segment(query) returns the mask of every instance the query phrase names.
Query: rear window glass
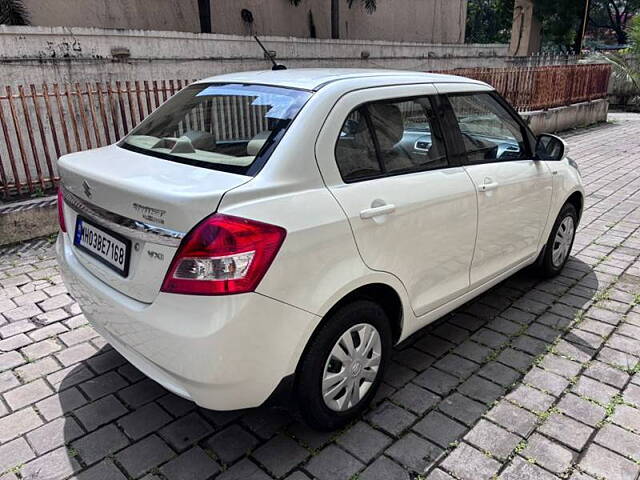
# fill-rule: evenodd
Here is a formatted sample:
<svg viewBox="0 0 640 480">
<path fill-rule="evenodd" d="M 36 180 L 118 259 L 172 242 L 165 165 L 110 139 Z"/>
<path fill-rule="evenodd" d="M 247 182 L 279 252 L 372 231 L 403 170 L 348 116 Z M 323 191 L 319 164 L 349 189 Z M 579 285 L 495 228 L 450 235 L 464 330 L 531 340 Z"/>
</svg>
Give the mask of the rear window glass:
<svg viewBox="0 0 640 480">
<path fill-rule="evenodd" d="M 252 167 L 258 158 L 266 159 L 311 94 L 307 91 L 259 85 L 235 84 L 195 84 L 184 89 L 163 104 L 121 141 L 120 146 L 142 153 L 187 164 L 248 175 L 255 174 Z"/>
</svg>

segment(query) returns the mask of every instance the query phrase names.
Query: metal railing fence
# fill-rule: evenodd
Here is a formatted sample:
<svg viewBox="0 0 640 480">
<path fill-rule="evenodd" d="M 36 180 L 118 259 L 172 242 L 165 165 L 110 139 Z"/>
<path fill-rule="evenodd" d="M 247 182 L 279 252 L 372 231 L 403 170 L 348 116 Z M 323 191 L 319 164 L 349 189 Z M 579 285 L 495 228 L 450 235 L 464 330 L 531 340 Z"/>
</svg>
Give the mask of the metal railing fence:
<svg viewBox="0 0 640 480">
<path fill-rule="evenodd" d="M 56 167 L 56 159 L 65 154 L 107 145 L 119 140 L 166 99 L 188 84 L 188 80 L 165 80 L 161 81 L 108 82 L 18 86 L 17 90 L 8 86 L 0 93 L 0 198 L 9 199 L 21 196 L 37 196 L 55 188 L 59 179 Z M 459 69 L 447 72 L 484 81 L 492 85 L 520 111 L 546 109 L 606 97 L 611 70 L 610 65 L 568 65 L 533 67 L 519 67 L 500 69 L 474 68 Z M 242 108 L 241 104 L 228 106 L 236 111 Z"/>
</svg>

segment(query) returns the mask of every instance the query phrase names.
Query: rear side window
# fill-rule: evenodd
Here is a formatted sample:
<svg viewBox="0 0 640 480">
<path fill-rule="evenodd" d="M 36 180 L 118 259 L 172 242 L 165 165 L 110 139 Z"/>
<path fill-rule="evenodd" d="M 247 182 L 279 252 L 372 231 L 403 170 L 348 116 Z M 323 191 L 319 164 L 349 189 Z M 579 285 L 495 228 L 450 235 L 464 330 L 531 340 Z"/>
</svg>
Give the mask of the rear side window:
<svg viewBox="0 0 640 480">
<path fill-rule="evenodd" d="M 339 135 L 335 153 L 339 170 L 344 181 L 351 182 L 361 179 L 379 176 L 382 171 L 377 155 L 365 108 L 361 107 L 351 113 L 345 121 Z"/>
<path fill-rule="evenodd" d="M 507 110 L 489 93 L 480 93 L 476 94 L 450 94 L 448 97 L 458 122 L 467 154 L 468 163 L 481 163 L 491 161 L 523 159 L 527 157 L 527 151 L 523 129 Z"/>
<path fill-rule="evenodd" d="M 337 141 L 335 154 L 337 165 L 345 182 L 350 182 L 387 175 L 393 175 L 442 168 L 448 166 L 444 142 L 435 122 L 431 103 L 428 97 L 420 98 L 372 102 L 361 106 L 350 114 L 345 121 Z"/>
<path fill-rule="evenodd" d="M 310 92 L 271 86 L 238 84 L 194 84 L 182 90 L 157 109 L 129 134 L 119 145 L 141 153 L 183 163 L 242 174 L 250 174 L 250 169 L 256 158 L 265 153 L 278 142 L 303 105 L 311 96 Z"/>
</svg>

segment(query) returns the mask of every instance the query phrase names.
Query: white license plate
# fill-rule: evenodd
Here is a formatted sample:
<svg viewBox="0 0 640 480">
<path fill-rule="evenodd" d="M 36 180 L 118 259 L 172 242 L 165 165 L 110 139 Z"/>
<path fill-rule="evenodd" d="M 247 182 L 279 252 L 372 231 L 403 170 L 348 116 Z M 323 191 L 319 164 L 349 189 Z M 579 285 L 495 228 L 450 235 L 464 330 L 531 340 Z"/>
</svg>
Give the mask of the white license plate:
<svg viewBox="0 0 640 480">
<path fill-rule="evenodd" d="M 77 216 L 74 238 L 74 245 L 103 263 L 125 277 L 128 276 L 130 251 L 131 241 L 121 236 L 96 225 L 83 217 Z"/>
</svg>

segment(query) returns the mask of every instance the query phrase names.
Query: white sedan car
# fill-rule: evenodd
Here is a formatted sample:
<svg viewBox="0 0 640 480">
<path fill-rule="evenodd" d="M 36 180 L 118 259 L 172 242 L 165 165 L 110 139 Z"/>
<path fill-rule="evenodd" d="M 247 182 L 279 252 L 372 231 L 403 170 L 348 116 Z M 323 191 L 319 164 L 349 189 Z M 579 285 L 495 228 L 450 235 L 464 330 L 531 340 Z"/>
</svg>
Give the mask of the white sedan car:
<svg viewBox="0 0 640 480">
<path fill-rule="evenodd" d="M 133 365 L 174 393 L 207 408 L 223 410 L 253 407 L 286 393 L 310 426 L 332 430 L 360 415 L 377 390 L 395 344 L 528 265 L 535 264 L 543 276 L 557 275 L 568 259 L 585 197 L 576 163 L 566 157 L 563 141 L 547 134 L 536 139 L 515 111 L 487 84 L 461 77 L 381 70 L 301 69 L 221 75 L 194 83 L 171 98 L 116 145 L 61 157 L 59 207 L 61 230 L 56 249 L 65 282 L 93 326 Z"/>
</svg>

